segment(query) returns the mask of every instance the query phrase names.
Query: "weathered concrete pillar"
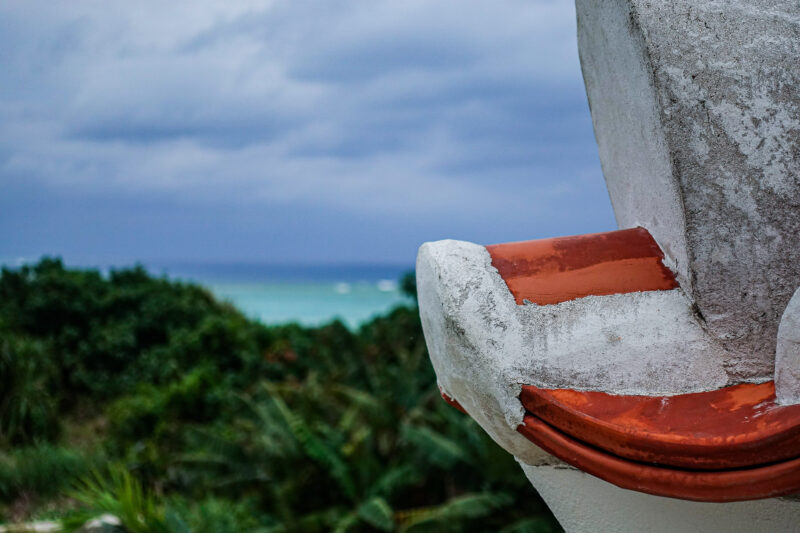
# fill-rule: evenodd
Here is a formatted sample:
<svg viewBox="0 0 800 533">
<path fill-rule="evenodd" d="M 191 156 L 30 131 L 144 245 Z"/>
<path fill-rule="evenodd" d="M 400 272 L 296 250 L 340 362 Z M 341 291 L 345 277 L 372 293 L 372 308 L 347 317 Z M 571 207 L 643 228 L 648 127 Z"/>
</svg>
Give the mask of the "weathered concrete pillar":
<svg viewBox="0 0 800 533">
<path fill-rule="evenodd" d="M 800 491 L 800 295 L 794 293 L 800 285 L 800 3 L 796 0 L 730 1 L 694 0 L 576 0 L 580 55 L 603 171 L 620 228 L 617 232 L 490 246 L 448 240 L 422 245 L 417 262 L 420 314 L 430 354 L 444 397 L 467 413 L 515 457 L 568 531 L 794 531 L 800 522 L 800 502 L 784 496 Z"/>
<path fill-rule="evenodd" d="M 772 375 L 778 324 L 791 295 L 800 284 L 800 66 L 800 3 L 795 0 L 576 0 L 581 63 L 604 175 L 620 227 L 646 227 L 660 244 L 680 282 L 696 304 L 704 326 L 728 353 L 726 367 L 733 380 L 766 379 Z"/>
</svg>

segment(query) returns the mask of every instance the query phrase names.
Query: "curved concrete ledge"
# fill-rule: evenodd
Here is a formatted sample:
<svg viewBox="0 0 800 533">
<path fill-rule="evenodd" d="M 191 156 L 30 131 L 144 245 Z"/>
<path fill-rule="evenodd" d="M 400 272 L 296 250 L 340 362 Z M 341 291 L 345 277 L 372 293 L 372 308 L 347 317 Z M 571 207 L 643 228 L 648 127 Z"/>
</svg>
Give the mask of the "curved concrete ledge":
<svg viewBox="0 0 800 533">
<path fill-rule="evenodd" d="M 430 354 L 445 400 L 474 418 L 502 446 L 526 464 L 552 464 L 553 457 L 620 486 L 657 495 L 701 501 L 728 502 L 772 497 L 800 491 L 800 407 L 777 405 L 773 383 L 728 385 L 731 379 L 725 368 L 725 353 L 700 324 L 691 303 L 662 262 L 663 254 L 645 229 L 632 230 L 484 247 L 459 241 L 428 242 L 420 248 L 417 266 L 421 318 Z M 790 304 L 787 325 L 794 315 Z"/>
<path fill-rule="evenodd" d="M 570 469 L 528 466 L 554 461 L 540 447 L 569 463 L 627 488 L 679 498 L 724 501 L 770 497 L 800 488 L 800 464 L 795 416 L 774 417 L 775 413 L 795 413 L 787 404 L 800 403 L 800 295 L 789 299 L 800 284 L 800 69 L 796 69 L 800 6 L 795 0 L 769 0 L 757 6 L 744 0 L 576 0 L 580 57 L 603 171 L 619 225 L 623 228 L 647 227 L 645 234 L 619 233 L 485 247 L 457 241 L 428 242 L 419 251 L 417 270 L 421 316 L 430 355 L 445 397 L 471 415 L 495 440 L 516 456 L 568 531 L 794 531 L 800 521 L 800 505 L 776 499 L 713 506 L 630 492 Z M 713 433 L 716 415 L 728 429 L 708 438 L 675 422 L 692 413 L 692 406 L 660 419 L 657 410 L 694 393 L 726 395 L 717 389 L 738 384 L 732 404 L 704 411 L 697 403 L 696 421 Z M 583 402 L 604 393 L 621 397 L 621 420 L 587 419 L 587 406 L 559 405 L 553 389 L 565 389 Z M 762 405 L 741 392 L 764 391 L 774 377 L 777 392 Z M 525 384 L 549 394 L 523 396 L 530 411 L 527 415 L 518 397 Z M 631 395 L 647 396 L 639 406 L 657 414 L 631 413 Z"/>
<path fill-rule="evenodd" d="M 421 319 L 432 362 L 442 391 L 461 405 L 497 442 L 529 465 L 551 460 L 515 430 L 523 422 L 524 410 L 518 398 L 523 385 L 603 391 L 618 394 L 654 394 L 669 395 L 718 389 L 728 384 L 723 353 L 697 322 L 691 304 L 680 288 L 583 297 L 551 305 L 518 305 L 485 247 L 457 240 L 423 244 L 417 259 L 417 279 Z"/>
</svg>

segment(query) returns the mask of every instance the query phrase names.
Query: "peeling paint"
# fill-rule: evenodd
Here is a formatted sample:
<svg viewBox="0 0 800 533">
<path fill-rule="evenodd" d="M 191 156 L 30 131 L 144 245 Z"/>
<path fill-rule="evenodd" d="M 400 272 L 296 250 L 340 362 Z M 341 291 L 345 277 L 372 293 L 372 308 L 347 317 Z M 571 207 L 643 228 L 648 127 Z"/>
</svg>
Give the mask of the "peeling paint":
<svg viewBox="0 0 800 533">
<path fill-rule="evenodd" d="M 498 272 L 491 264 L 491 257 L 483 246 L 459 241 L 441 241 L 422 245 L 417 260 L 417 280 L 422 324 L 432 362 L 442 390 L 457 401 L 492 437 L 516 456 L 530 464 L 541 460 L 541 453 L 515 432 L 525 412 L 518 398 L 523 383 L 549 388 L 571 388 L 579 390 L 598 390 L 620 394 L 676 394 L 709 390 L 725 386 L 729 380 L 724 368 L 724 353 L 697 322 L 686 295 L 679 289 L 587 297 L 548 306 L 518 305 Z"/>
</svg>

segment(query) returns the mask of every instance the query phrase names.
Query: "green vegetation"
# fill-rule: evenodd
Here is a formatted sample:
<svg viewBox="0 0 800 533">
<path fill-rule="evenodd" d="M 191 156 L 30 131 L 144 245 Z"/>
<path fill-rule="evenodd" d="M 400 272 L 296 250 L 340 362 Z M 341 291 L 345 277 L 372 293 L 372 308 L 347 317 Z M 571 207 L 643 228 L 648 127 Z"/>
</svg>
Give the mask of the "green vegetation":
<svg viewBox="0 0 800 533">
<path fill-rule="evenodd" d="M 88 519 L 108 512 L 121 520 L 120 532 L 157 532 L 474 531 L 529 532 L 557 531 L 557 526 L 511 457 L 492 442 L 473 421 L 440 400 L 415 309 L 401 307 L 353 332 L 337 321 L 317 329 L 292 325 L 268 327 L 248 319 L 231 306 L 218 302 L 202 287 L 153 278 L 141 267 L 101 275 L 97 272 L 65 269 L 59 260 L 44 259 L 37 264 L 0 273 L 0 523 L 41 518 L 60 519 L 67 530 L 75 530 Z M 413 292 L 413 278 L 407 277 L 402 285 Z"/>
</svg>

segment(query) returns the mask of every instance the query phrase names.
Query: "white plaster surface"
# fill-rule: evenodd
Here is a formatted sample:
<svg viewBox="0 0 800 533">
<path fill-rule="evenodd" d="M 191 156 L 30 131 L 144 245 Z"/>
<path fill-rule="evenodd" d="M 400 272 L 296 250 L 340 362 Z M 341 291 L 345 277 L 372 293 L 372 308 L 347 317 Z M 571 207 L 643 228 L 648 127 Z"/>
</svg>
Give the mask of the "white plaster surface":
<svg viewBox="0 0 800 533">
<path fill-rule="evenodd" d="M 664 250 L 682 286 L 697 304 L 706 328 L 728 351 L 726 370 L 742 382 L 772 377 L 778 325 L 783 311 L 800 279 L 800 2 L 792 0 L 598 0 L 576 0 L 581 63 L 605 178 L 620 227 L 646 226 Z"/>
<path fill-rule="evenodd" d="M 555 515 L 567 533 L 635 533 L 639 532 L 658 533 L 692 533 L 715 532 L 724 533 L 797 532 L 800 528 L 800 505 L 795 501 L 783 498 L 775 498 L 743 502 L 725 503 L 693 502 L 662 497 L 626 490 L 578 470 L 554 466 L 532 466 L 521 464 L 524 472 Z"/>
<path fill-rule="evenodd" d="M 524 416 L 518 396 L 524 383 L 543 387 L 606 391 L 621 394 L 675 394 L 718 389 L 730 381 L 724 367 L 724 353 L 696 322 L 689 301 L 680 289 L 588 297 L 553 305 L 517 305 L 501 276 L 491 264 L 491 256 L 482 245 L 450 240 L 423 244 L 417 259 L 417 283 L 422 324 L 431 359 L 441 388 L 452 397 L 503 447 L 528 464 L 539 464 L 548 457 L 515 431 Z"/>
<path fill-rule="evenodd" d="M 776 396 L 779 403 L 784 404 L 800 404 L 800 289 L 797 289 L 783 313 L 778 332 L 778 337 L 776 351 L 775 374 Z"/>
<path fill-rule="evenodd" d="M 619 226 L 623 228 L 642 226 L 649 230 L 669 259 L 668 266 L 674 270 L 682 286 L 688 286 L 689 264 L 685 232 L 683 204 L 670 160 L 668 145 L 655 96 L 645 39 L 634 25 L 630 24 L 630 9 L 625 1 L 579 1 L 577 5 L 579 52 L 603 172 Z"/>
<path fill-rule="evenodd" d="M 800 531 L 800 504 L 785 498 L 721 504 L 682 501 L 625 490 L 562 464 L 515 432 L 524 412 L 518 398 L 522 384 L 634 394 L 661 395 L 711 390 L 742 381 L 759 382 L 775 377 L 779 402 L 800 402 L 800 292 L 800 279 L 800 1 L 790 0 L 576 0 L 580 59 L 605 178 L 620 228 L 643 226 L 649 230 L 663 250 L 683 289 L 590 297 L 548 306 L 518 306 L 482 246 L 456 241 L 425 243 L 417 256 L 417 280 L 421 318 L 431 358 L 439 383 L 499 444 L 518 458 L 529 478 L 568 532 L 708 532 Z"/>
</svg>

